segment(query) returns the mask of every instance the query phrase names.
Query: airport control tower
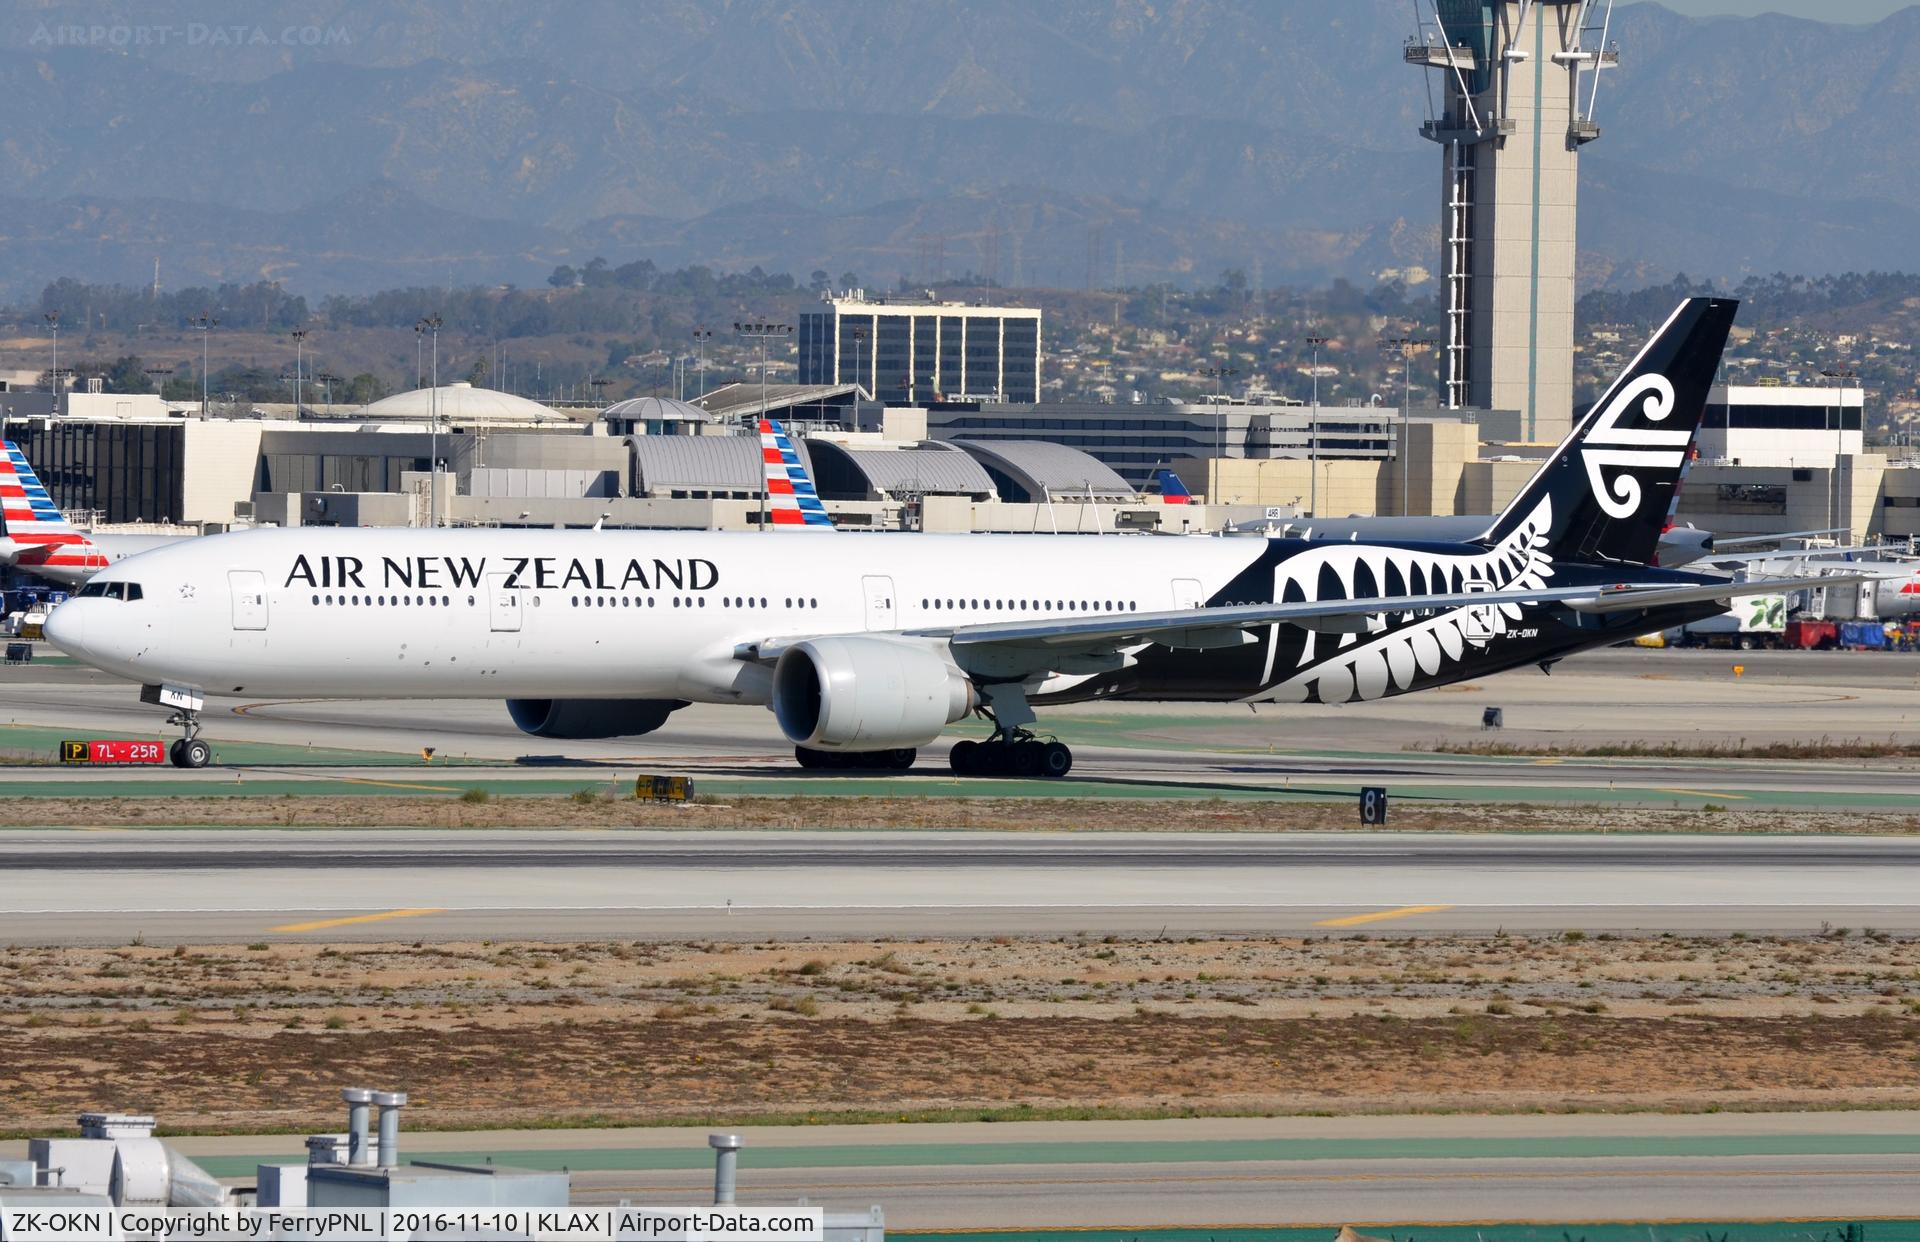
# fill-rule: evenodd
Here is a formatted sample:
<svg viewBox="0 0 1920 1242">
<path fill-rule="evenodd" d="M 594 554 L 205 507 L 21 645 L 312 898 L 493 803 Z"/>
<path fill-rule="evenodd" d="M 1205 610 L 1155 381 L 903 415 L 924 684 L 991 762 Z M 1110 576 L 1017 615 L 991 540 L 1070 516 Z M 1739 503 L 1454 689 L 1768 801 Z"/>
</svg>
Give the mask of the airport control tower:
<svg viewBox="0 0 1920 1242">
<path fill-rule="evenodd" d="M 1428 117 L 1421 134 L 1443 147 L 1442 264 L 1447 321 L 1443 360 L 1446 406 L 1520 410 L 1527 440 L 1554 442 L 1567 433 L 1572 415 L 1574 289 L 1578 153 L 1600 133 L 1593 119 L 1600 70 L 1617 62 L 1617 52 L 1606 42 L 1612 0 L 1417 0 L 1422 27 L 1405 49 L 1405 60 L 1428 70 Z"/>
</svg>

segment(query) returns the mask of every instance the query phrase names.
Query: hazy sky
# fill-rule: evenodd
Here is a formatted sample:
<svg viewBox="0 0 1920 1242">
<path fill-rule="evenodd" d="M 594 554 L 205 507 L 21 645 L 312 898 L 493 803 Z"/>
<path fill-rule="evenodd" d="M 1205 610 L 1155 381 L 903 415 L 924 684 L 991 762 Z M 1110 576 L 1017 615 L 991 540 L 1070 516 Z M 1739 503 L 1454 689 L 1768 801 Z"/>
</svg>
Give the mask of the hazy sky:
<svg viewBox="0 0 1920 1242">
<path fill-rule="evenodd" d="M 1751 15 L 1764 12 L 1776 12 L 1825 21 L 1849 23 L 1871 23 L 1910 5 L 1914 0 L 1658 0 L 1667 7 L 1683 14 L 1698 16 L 1721 14 Z"/>
</svg>

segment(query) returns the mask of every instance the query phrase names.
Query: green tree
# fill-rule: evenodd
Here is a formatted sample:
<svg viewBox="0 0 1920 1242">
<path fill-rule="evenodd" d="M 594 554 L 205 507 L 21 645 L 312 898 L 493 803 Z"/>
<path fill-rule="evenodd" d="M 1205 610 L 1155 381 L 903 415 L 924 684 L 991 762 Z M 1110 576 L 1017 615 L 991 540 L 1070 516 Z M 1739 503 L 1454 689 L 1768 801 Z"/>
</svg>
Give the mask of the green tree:
<svg viewBox="0 0 1920 1242">
<path fill-rule="evenodd" d="M 346 386 L 343 398 L 344 402 L 351 405 L 366 405 L 389 394 L 389 386 L 379 377 L 369 372 L 363 372 L 354 376 Z"/>
<path fill-rule="evenodd" d="M 138 355 L 124 355 L 112 361 L 105 374 L 107 386 L 110 390 L 119 393 L 151 393 L 153 389 L 151 378 L 146 374 L 143 361 Z"/>
</svg>

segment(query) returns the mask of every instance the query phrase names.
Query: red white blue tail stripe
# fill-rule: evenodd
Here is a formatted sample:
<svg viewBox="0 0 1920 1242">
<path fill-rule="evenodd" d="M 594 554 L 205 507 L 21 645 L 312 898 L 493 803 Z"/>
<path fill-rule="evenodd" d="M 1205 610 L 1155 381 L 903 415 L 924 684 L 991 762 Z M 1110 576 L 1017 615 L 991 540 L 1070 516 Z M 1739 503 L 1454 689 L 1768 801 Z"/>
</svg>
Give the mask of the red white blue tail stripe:
<svg viewBox="0 0 1920 1242">
<path fill-rule="evenodd" d="M 106 558 L 85 536 L 65 519 L 18 446 L 10 441 L 0 442 L 0 537 L 0 547 L 21 566 L 53 566 L 94 569 L 106 566 Z"/>
<path fill-rule="evenodd" d="M 763 455 L 769 524 L 776 528 L 833 530 L 833 524 L 792 441 L 777 421 L 762 419 L 758 423 Z"/>
</svg>

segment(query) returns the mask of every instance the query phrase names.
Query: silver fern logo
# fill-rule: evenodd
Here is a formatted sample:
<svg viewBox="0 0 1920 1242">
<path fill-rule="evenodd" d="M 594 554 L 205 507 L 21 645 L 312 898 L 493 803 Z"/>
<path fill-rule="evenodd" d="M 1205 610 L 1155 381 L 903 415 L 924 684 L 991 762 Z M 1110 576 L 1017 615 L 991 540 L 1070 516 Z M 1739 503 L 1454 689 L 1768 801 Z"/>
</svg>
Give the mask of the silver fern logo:
<svg viewBox="0 0 1920 1242">
<path fill-rule="evenodd" d="M 1368 633 L 1327 634 L 1309 630 L 1294 672 L 1250 699 L 1262 701 L 1303 702 L 1311 696 L 1326 704 L 1372 699 L 1410 689 L 1418 675 L 1432 675 L 1461 660 L 1469 649 L 1482 649 L 1523 617 L 1522 606 L 1512 603 L 1455 609 L 1420 620 L 1411 612 L 1377 614 Z M 1543 498 L 1526 520 L 1498 545 L 1477 553 L 1436 553 L 1394 547 L 1342 544 L 1314 548 L 1283 561 L 1276 569 L 1275 599 L 1320 599 L 1538 589 L 1554 574 L 1546 543 L 1553 512 L 1550 498 Z M 1270 663 L 1263 685 L 1275 675 Z M 1278 644 L 1269 643 L 1269 662 Z"/>
<path fill-rule="evenodd" d="M 1608 404 L 1582 443 L 1581 453 L 1594 498 L 1607 515 L 1621 519 L 1631 517 L 1640 507 L 1644 495 L 1636 469 L 1672 469 L 1681 466 L 1691 434 L 1688 430 L 1666 430 L 1648 427 L 1620 427 L 1620 420 L 1629 414 L 1635 401 L 1642 402 L 1638 414 L 1648 422 L 1663 422 L 1673 411 L 1676 397 L 1671 383 L 1661 374 L 1647 374 L 1634 379 Z"/>
</svg>

